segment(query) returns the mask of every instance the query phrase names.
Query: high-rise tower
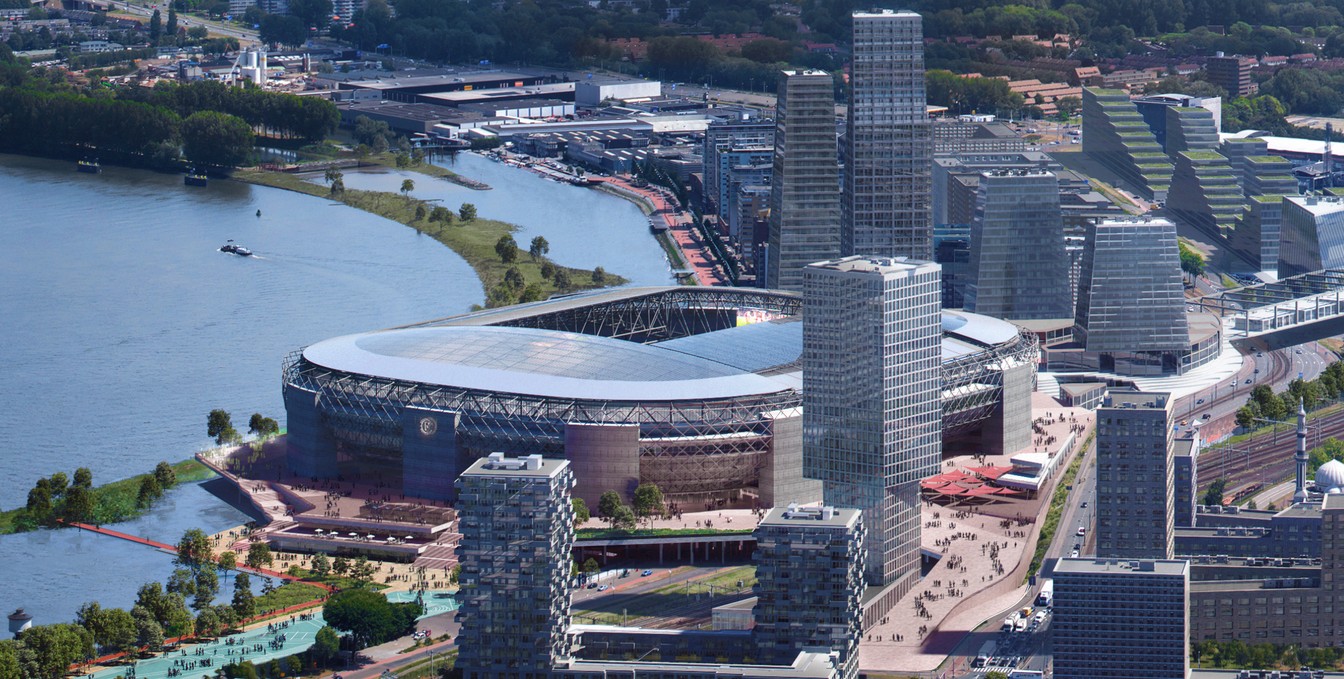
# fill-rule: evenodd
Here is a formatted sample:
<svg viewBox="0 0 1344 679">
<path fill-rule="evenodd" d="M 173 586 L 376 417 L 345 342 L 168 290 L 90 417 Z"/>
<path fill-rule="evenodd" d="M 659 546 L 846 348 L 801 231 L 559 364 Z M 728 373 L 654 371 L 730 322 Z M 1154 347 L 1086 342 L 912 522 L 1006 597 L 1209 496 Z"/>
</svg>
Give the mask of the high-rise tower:
<svg viewBox="0 0 1344 679">
<path fill-rule="evenodd" d="M 1297 445 L 1295 457 L 1296 469 L 1294 502 L 1302 502 L 1308 500 L 1309 496 L 1306 489 L 1306 475 L 1308 463 L 1306 413 L 1303 401 L 1300 398 L 1296 429 Z"/>
<path fill-rule="evenodd" d="M 1059 198 L 1059 183 L 1055 174 L 1047 171 L 1006 170 L 983 173 L 980 178 L 971 232 L 970 279 L 965 296 L 965 308 L 969 311 L 1005 319 L 1020 320 L 1067 319 L 1073 316 L 1072 297 L 1069 285 L 1070 261 L 1066 253 Z"/>
<path fill-rule="evenodd" d="M 853 52 L 849 106 L 847 120 L 845 186 L 842 193 L 843 225 L 841 250 L 843 255 L 904 256 L 933 261 L 931 200 L 932 130 L 926 107 L 922 21 L 918 12 L 882 10 L 853 14 Z"/>
<path fill-rule="evenodd" d="M 881 588 L 880 593 L 868 595 L 863 621 L 867 627 L 910 589 L 919 575 L 921 538 L 919 481 L 936 472 L 941 453 L 941 358 L 940 267 L 933 263 L 912 260 L 853 256 L 810 265 L 805 269 L 803 303 L 803 436 L 805 476 L 822 480 L 825 504 L 862 510 L 868 538 L 866 574 L 868 585 Z"/>
<path fill-rule="evenodd" d="M 837 258 L 840 254 L 840 204 L 833 85 L 833 78 L 825 71 L 784 71 L 780 83 L 777 104 L 773 179 L 771 183 L 769 233 L 765 287 L 801 291 L 803 286 L 803 267 L 810 263 Z"/>
</svg>

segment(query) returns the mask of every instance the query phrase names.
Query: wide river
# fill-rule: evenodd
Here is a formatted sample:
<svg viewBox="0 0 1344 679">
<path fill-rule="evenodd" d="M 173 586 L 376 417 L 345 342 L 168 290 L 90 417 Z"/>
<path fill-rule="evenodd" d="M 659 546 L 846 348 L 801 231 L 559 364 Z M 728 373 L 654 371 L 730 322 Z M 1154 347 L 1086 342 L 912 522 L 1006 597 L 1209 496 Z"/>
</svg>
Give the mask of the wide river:
<svg viewBox="0 0 1344 679">
<path fill-rule="evenodd" d="M 283 420 L 279 367 L 286 353 L 328 337 L 465 312 L 484 298 L 481 287 L 467 263 L 444 246 L 399 224 L 317 198 L 222 180 L 203 189 L 183 187 L 180 176 L 110 167 L 99 175 L 76 174 L 68 163 L 0 155 L 0 253 L 0 395 L 0 508 L 19 506 L 36 478 L 86 465 L 98 484 L 151 469 L 158 460 L 181 460 L 208 444 L 204 424 L 210 408 L 227 408 L 241 431 L 253 411 Z M 474 202 L 482 216 L 518 223 L 523 248 L 534 234 L 545 235 L 557 262 L 582 267 L 602 266 L 639 284 L 668 284 L 668 263 L 637 208 L 618 198 L 560 184 L 469 154 L 454 163 L 455 170 L 496 187 L 481 193 L 416 174 L 417 196 L 442 198 L 446 205 Z M 98 536 L 63 531 L 0 537 L 0 616 L 23 605 L 42 623 L 69 620 L 80 603 L 95 599 L 112 606 L 128 606 L 142 580 L 167 577 L 168 557 Z M 132 532 L 173 542 L 189 526 L 218 530 L 246 519 L 198 488 L 172 493 L 162 508 L 132 524 Z M 231 238 L 257 252 L 255 258 L 239 258 L 216 250 Z"/>
</svg>

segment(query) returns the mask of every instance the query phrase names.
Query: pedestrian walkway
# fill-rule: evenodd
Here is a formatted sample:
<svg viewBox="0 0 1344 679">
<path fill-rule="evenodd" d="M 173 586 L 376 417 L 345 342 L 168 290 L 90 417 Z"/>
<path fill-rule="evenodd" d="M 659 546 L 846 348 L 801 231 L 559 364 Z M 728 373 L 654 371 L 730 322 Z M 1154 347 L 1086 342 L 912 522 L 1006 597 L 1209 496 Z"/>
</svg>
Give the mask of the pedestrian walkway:
<svg viewBox="0 0 1344 679">
<path fill-rule="evenodd" d="M 133 667 L 129 665 L 104 669 L 87 676 L 97 679 L 113 679 L 127 677 L 138 679 L 192 679 L 212 677 L 224 666 L 235 661 L 249 660 L 256 664 L 301 652 L 312 646 L 316 632 L 326 625 L 318 614 L 306 621 L 297 617 L 269 629 L 265 625 L 206 643 L 182 646 L 157 657 L 138 661 Z"/>
</svg>

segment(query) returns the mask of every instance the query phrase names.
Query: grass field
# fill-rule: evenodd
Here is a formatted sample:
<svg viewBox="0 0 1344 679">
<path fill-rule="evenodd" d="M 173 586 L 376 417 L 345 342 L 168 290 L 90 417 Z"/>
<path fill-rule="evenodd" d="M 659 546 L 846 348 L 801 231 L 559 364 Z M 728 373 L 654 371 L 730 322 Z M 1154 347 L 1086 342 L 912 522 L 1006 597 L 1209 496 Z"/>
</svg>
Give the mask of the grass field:
<svg viewBox="0 0 1344 679">
<path fill-rule="evenodd" d="M 688 528 L 680 529 L 672 528 L 627 530 L 619 529 L 591 528 L 584 528 L 576 531 L 576 540 L 597 539 L 630 538 L 653 537 L 670 537 L 708 535 L 750 534 L 752 529 L 722 530 L 707 528 Z"/>
<path fill-rule="evenodd" d="M 594 282 L 593 271 L 553 265 L 556 269 L 565 271 L 570 279 L 570 287 L 558 287 L 554 280 L 542 277 L 541 266 L 549 260 L 543 257 L 533 261 L 526 251 L 527 243 L 521 243 L 516 262 L 505 264 L 494 249 L 501 236 L 514 234 L 518 227 L 504 222 L 480 218 L 465 223 L 457 219 L 447 224 L 417 218 L 417 208 L 422 206 L 427 214 L 435 205 L 397 193 L 348 189 L 332 195 L 326 186 L 310 182 L 298 176 L 274 172 L 243 170 L 234 174 L 234 178 L 246 182 L 294 191 L 341 202 L 352 207 L 399 222 L 439 241 L 463 257 L 476 273 L 487 293 L 487 297 L 495 306 L 517 302 L 523 289 L 509 289 L 504 283 L 505 273 L 515 267 L 524 279 L 524 288 L 535 285 L 541 300 L 553 294 L 623 284 L 629 280 L 607 273 L 602 284 Z M 492 298 L 491 291 L 503 291 Z"/>
<path fill-rule="evenodd" d="M 729 596 L 748 596 L 756 582 L 756 567 L 749 565 L 717 570 L 712 574 L 686 581 L 668 584 L 642 593 L 626 595 L 618 594 L 597 599 L 592 607 L 573 611 L 575 619 L 586 623 L 620 625 L 644 617 L 673 617 L 704 606 L 711 592 L 715 600 Z"/>
</svg>

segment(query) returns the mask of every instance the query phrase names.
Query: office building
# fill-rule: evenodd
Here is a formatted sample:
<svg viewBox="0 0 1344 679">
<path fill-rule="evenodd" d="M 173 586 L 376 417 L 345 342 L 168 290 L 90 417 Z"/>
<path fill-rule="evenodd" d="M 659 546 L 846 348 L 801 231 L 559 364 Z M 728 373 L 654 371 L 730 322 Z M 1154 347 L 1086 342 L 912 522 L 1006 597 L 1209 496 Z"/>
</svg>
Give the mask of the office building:
<svg viewBox="0 0 1344 679">
<path fill-rule="evenodd" d="M 768 163 L 773 152 L 775 125 L 774 121 L 742 121 L 723 122 L 715 121 L 706 129 L 702 156 L 704 160 L 704 182 L 706 203 L 704 207 L 707 214 L 721 214 L 727 204 L 729 168 L 736 165 Z"/>
<path fill-rule="evenodd" d="M 1136 100 L 1135 104 L 1166 153 L 1173 157 L 1183 151 L 1217 151 L 1220 145 L 1221 119 L 1221 98 L 1215 97 L 1203 100 L 1183 95 L 1157 95 L 1153 97 Z M 1199 105 L 1205 101 L 1209 102 L 1208 106 Z"/>
<path fill-rule="evenodd" d="M 803 447 L 805 476 L 822 481 L 825 504 L 862 510 L 868 537 L 866 579 L 874 591 L 866 595 L 864 621 L 866 628 L 886 613 L 919 577 L 921 538 L 919 481 L 936 472 L 941 454 L 941 435 L 938 425 L 942 388 L 939 371 L 940 272 L 937 264 L 915 260 L 853 256 L 810 265 L 805 269 L 803 301 Z"/>
<path fill-rule="evenodd" d="M 1332 268 L 1344 267 L 1344 203 L 1344 197 L 1307 195 L 1303 196 L 1288 196 L 1283 199 L 1278 272 L 1281 278 Z"/>
<path fill-rule="evenodd" d="M 1207 78 L 1210 82 L 1227 90 L 1229 99 L 1248 96 L 1253 90 L 1251 75 L 1251 70 L 1258 65 L 1255 59 L 1246 57 L 1225 56 L 1220 51 L 1217 56 L 1207 59 L 1205 67 Z"/>
<path fill-rule="evenodd" d="M 1189 429 L 1175 438 L 1172 448 L 1173 470 L 1173 478 L 1174 526 L 1187 528 L 1195 526 L 1197 514 L 1196 507 L 1199 503 L 1199 477 L 1197 460 L 1201 446 L 1198 427 Z"/>
<path fill-rule="evenodd" d="M 1184 679 L 1189 676 L 1189 562 L 1177 560 L 1146 560 L 1140 561 L 1064 558 L 1055 565 L 1053 615 L 1051 625 L 1054 661 L 1054 678 L 1059 679 Z"/>
<path fill-rule="evenodd" d="M 1007 171 L 986 172 L 981 176 L 970 242 L 970 280 L 966 290 L 965 307 L 968 311 L 1011 320 L 1067 319 L 1072 317 L 1069 277 L 1070 270 L 1061 218 L 1058 181 L 1054 173 L 1042 171 Z"/>
<path fill-rule="evenodd" d="M 1087 351 L 1105 354 L 1100 363 L 1102 368 L 1131 374 L 1155 369 L 1160 372 L 1179 372 L 1209 360 L 1205 356 L 1183 357 L 1174 354 L 1191 350 L 1191 335 L 1186 315 L 1175 224 L 1163 218 L 1105 220 L 1090 228 L 1080 273 L 1075 333 Z"/>
<path fill-rule="evenodd" d="M 829 507 L 800 507 L 796 504 L 770 510 L 755 529 L 756 548 L 753 557 L 757 567 L 757 583 L 753 589 L 757 599 L 754 609 L 754 638 L 761 660 L 771 664 L 784 664 L 792 661 L 804 648 L 824 648 L 839 652 L 840 661 L 857 669 L 858 642 L 862 635 L 860 602 L 864 589 L 864 526 L 859 510 Z"/>
<path fill-rule="evenodd" d="M 1027 152 L 1027 143 L 1017 132 L 1003 122 L 996 121 L 992 115 L 965 115 L 954 118 L 937 118 L 932 121 L 932 141 L 934 154 L 959 153 L 1018 153 Z"/>
<path fill-rule="evenodd" d="M 507 458 L 501 453 L 494 453 L 473 463 L 457 480 L 461 539 L 458 554 L 460 564 L 459 623 L 457 667 L 474 679 L 545 677 L 556 661 L 569 655 L 570 606 L 574 580 L 570 575 L 570 558 L 574 537 L 574 515 L 570 492 L 575 480 L 567 460 L 544 459 L 539 453 L 520 458 Z"/>
<path fill-rule="evenodd" d="M 771 189 L 770 230 L 765 287 L 795 291 L 802 291 L 803 267 L 810 263 L 837 258 L 841 250 L 839 181 L 832 77 L 825 71 L 783 71 L 777 100 L 774 165 Z"/>
<path fill-rule="evenodd" d="M 1261 195 L 1250 197 L 1238 218 L 1228 239 L 1228 248 L 1250 263 L 1254 270 L 1278 273 L 1284 195 Z"/>
<path fill-rule="evenodd" d="M 1171 424 L 1173 401 L 1171 394 L 1112 389 L 1097 410 L 1096 553 L 1098 557 L 1128 559 L 1170 559 L 1173 552 L 1174 506 L 1173 428 Z"/>
<path fill-rule="evenodd" d="M 1045 170 L 1060 173 L 1064 168 L 1048 154 L 1038 151 L 1021 151 L 1017 152 L 960 152 L 935 154 L 932 166 L 932 205 L 933 223 L 935 227 L 951 224 L 969 225 L 975 209 L 975 196 L 981 175 L 986 172 L 1001 170 Z M 1061 191 L 1065 191 L 1067 182 L 1061 182 Z"/>
<path fill-rule="evenodd" d="M 930 194 L 932 145 L 931 126 L 926 107 L 922 20 L 917 12 L 882 10 L 854 13 L 849 109 L 847 119 L 842 249 L 843 255 L 906 256 L 930 262 L 933 258 Z"/>
<path fill-rule="evenodd" d="M 1167 208 L 1181 221 L 1215 238 L 1225 238 L 1230 234 L 1245 202 L 1239 176 L 1227 158 L 1214 150 L 1192 150 L 1176 152 Z"/>
<path fill-rule="evenodd" d="M 1121 186 L 1149 200 L 1165 202 L 1171 183 L 1172 163 L 1136 105 L 1124 91 L 1084 87 L 1082 101 L 1082 152 L 1086 160 L 1097 170 L 1102 170 Z"/>
</svg>

